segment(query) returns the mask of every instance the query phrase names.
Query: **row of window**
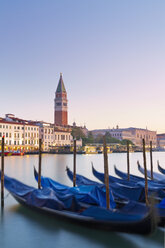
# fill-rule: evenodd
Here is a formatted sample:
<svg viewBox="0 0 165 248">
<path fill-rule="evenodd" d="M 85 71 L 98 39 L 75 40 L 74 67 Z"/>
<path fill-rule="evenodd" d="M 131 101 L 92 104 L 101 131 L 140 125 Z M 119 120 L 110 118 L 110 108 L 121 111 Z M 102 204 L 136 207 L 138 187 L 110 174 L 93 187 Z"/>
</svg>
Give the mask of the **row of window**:
<svg viewBox="0 0 165 248">
<path fill-rule="evenodd" d="M 50 134 L 53 134 L 53 129 L 45 129 L 45 133 L 48 134 L 46 133 Z M 41 129 L 41 132 L 43 132 L 43 129 Z"/>
<path fill-rule="evenodd" d="M 20 129 L 25 130 L 38 131 L 38 127 L 24 127 L 26 128 L 19 126 L 14 126 L 15 131 L 17 129 L 18 130 L 22 130 Z M 0 128 L 2 128 L 5 129 L 3 128 L 10 129 L 11 129 L 11 126 L 7 125 L 0 125 Z"/>
<path fill-rule="evenodd" d="M 62 103 L 58 102 L 57 101 L 56 106 L 61 106 L 62 104 Z M 63 106 L 67 106 L 67 103 L 63 103 L 63 105 Z"/>
<path fill-rule="evenodd" d="M 70 134 L 69 136 L 67 135 L 55 135 L 55 140 L 70 140 Z M 42 135 L 41 136 L 42 140 L 44 137 L 46 141 L 46 139 L 50 140 L 48 139 L 54 139 L 54 137 L 53 136 L 45 135 L 46 136 Z"/>
<path fill-rule="evenodd" d="M 119 137 L 120 136 L 121 138 L 121 133 L 112 133 L 112 135 L 111 133 L 112 137 L 114 137 L 118 136 Z"/>
<path fill-rule="evenodd" d="M 145 139 L 155 140 L 156 138 L 156 137 L 148 135 L 143 134 L 145 135 L 141 134 L 141 135 L 137 133 L 137 138 L 142 138 L 140 139 L 145 138 L 143 139 L 147 138 Z"/>
<path fill-rule="evenodd" d="M 23 141 L 16 141 L 15 139 L 14 144 L 15 145 L 38 145 L 39 143 L 39 141 L 37 140 L 25 140 L 25 142 Z M 11 140 L 6 140 L 5 143 L 7 145 L 13 145 Z"/>
<path fill-rule="evenodd" d="M 36 138 L 37 137 L 38 139 L 39 135 L 38 133 L 25 133 L 25 136 L 23 132 L 22 136 L 20 133 L 14 133 L 14 138 L 18 138 L 23 137 L 21 138 L 27 137 Z M 11 138 L 12 136 L 12 134 L 10 133 L 4 133 L 0 132 L 0 137 L 5 136 L 7 139 L 8 137 Z"/>
</svg>

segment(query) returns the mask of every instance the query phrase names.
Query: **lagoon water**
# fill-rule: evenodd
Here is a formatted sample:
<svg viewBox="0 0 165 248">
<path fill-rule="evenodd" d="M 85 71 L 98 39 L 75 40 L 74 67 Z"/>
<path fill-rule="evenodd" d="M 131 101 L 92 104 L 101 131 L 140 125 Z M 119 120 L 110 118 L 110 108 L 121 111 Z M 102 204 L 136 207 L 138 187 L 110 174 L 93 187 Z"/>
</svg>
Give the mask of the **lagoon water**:
<svg viewBox="0 0 165 248">
<path fill-rule="evenodd" d="M 139 247 L 143 248 L 147 247 L 164 248 L 164 228 L 158 228 L 153 234 L 146 236 L 118 233 L 105 232 L 86 228 L 81 226 L 60 221 L 25 208 L 17 203 L 7 191 L 5 191 L 5 206 L 3 215 L 1 211 L 0 226 L 0 248 L 30 248 L 37 247 L 44 248 L 48 247 L 69 248 L 73 247 L 80 248 L 107 248 L 111 247 L 120 248 L 118 247 L 126 248 Z M 15 178 L 29 185 L 38 187 L 33 175 L 33 166 L 38 167 L 38 155 L 26 155 L 21 157 L 5 157 L 5 174 Z M 73 155 L 56 155 L 44 154 L 42 157 L 42 174 L 72 187 L 71 181 L 67 177 L 65 170 L 66 166 L 73 167 Z M 96 155 L 77 155 L 77 173 L 81 174 L 90 178 L 96 180 L 92 174 L 91 167 L 91 163 L 92 161 L 96 169 L 103 172 L 103 154 L 98 154 Z M 126 171 L 126 153 L 116 154 L 118 153 L 108 154 L 109 166 L 109 173 L 114 176 L 114 163 L 121 170 Z M 142 153 L 130 153 L 131 173 L 138 175 L 141 175 L 137 168 L 137 160 L 139 160 L 142 165 L 143 160 Z M 157 160 L 159 160 L 163 168 L 165 167 L 165 152 L 153 152 L 154 171 L 157 171 Z M 147 165 L 149 169 L 149 153 L 147 153 Z"/>
</svg>

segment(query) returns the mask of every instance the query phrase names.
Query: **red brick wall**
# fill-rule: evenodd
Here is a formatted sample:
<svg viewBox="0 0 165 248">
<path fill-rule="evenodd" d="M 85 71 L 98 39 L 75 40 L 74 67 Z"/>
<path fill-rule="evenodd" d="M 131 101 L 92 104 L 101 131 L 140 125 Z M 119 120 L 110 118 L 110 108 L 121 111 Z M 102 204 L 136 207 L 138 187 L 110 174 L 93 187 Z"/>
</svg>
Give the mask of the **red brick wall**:
<svg viewBox="0 0 165 248">
<path fill-rule="evenodd" d="M 68 125 L 67 111 L 55 111 L 55 125 Z"/>
</svg>

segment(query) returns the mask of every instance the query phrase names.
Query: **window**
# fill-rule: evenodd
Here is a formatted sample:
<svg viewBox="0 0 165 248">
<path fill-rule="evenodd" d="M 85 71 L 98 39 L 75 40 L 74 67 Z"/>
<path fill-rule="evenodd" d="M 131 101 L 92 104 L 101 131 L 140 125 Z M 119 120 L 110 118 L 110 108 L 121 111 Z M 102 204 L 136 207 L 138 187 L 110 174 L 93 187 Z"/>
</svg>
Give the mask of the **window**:
<svg viewBox="0 0 165 248">
<path fill-rule="evenodd" d="M 11 133 L 9 133 L 9 138 L 11 138 Z"/>
<path fill-rule="evenodd" d="M 16 145 L 16 141 L 14 141 L 14 145 Z"/>
<path fill-rule="evenodd" d="M 8 140 L 6 140 L 6 144 L 8 144 Z"/>
<path fill-rule="evenodd" d="M 63 106 L 67 106 L 67 103 L 63 103 Z"/>
<path fill-rule="evenodd" d="M 2 125 L 0 125 L 0 128 L 2 128 Z"/>
<path fill-rule="evenodd" d="M 0 131 L 0 137 L 2 137 L 2 133 Z"/>
<path fill-rule="evenodd" d="M 18 140 L 18 144 L 19 146 L 19 142 Z"/>
<path fill-rule="evenodd" d="M 9 126 L 9 129 L 11 129 L 11 126 Z"/>
<path fill-rule="evenodd" d="M 16 126 L 14 126 L 14 129 L 16 129 Z"/>
<path fill-rule="evenodd" d="M 20 128 L 18 125 L 17 129 L 19 130 Z"/>
<path fill-rule="evenodd" d="M 11 145 L 11 140 L 9 140 L 9 145 Z"/>
<path fill-rule="evenodd" d="M 33 127 L 31 127 L 31 130 L 33 130 Z"/>
<path fill-rule="evenodd" d="M 6 133 L 6 137 L 8 137 L 8 133 Z"/>
<path fill-rule="evenodd" d="M 61 104 L 62 103 L 58 102 L 57 101 L 56 106 L 61 106 Z"/>
<path fill-rule="evenodd" d="M 6 129 L 8 129 L 8 125 L 6 125 Z"/>
<path fill-rule="evenodd" d="M 22 127 L 22 130 L 24 130 L 24 127 Z"/>
<path fill-rule="evenodd" d="M 24 138 L 24 134 L 22 134 L 22 138 Z"/>
</svg>

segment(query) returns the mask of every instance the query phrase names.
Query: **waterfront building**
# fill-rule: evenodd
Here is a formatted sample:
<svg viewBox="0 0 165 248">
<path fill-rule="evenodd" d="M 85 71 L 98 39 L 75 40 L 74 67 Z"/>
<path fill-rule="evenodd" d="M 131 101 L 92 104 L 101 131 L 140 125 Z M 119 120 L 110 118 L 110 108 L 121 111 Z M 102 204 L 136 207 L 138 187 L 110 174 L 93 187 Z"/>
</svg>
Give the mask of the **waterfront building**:
<svg viewBox="0 0 165 248">
<path fill-rule="evenodd" d="M 92 133 L 94 137 L 95 137 L 101 134 L 101 135 L 105 135 L 106 132 L 110 133 L 111 136 L 121 141 L 122 140 L 126 139 L 132 141 L 134 144 L 135 145 L 139 147 L 142 147 L 142 139 L 144 138 L 146 143 L 146 147 L 150 145 L 150 141 L 152 141 L 153 147 L 156 147 L 157 140 L 156 137 L 156 131 L 151 131 L 147 129 L 135 128 L 132 127 L 128 128 L 122 128 L 122 129 L 117 126 L 116 128 L 110 129 L 104 129 L 92 130 Z"/>
<path fill-rule="evenodd" d="M 58 147 L 65 146 L 71 146 L 71 142 L 72 138 L 71 134 L 71 130 L 69 127 L 65 127 L 55 126 L 54 124 L 43 122 L 39 122 L 36 124 L 40 126 L 39 131 L 39 135 L 42 140 L 42 147 L 44 151 L 50 151 L 50 149 L 54 149 Z"/>
<path fill-rule="evenodd" d="M 60 77 L 58 85 L 55 93 L 54 106 L 54 124 L 57 126 L 67 126 L 68 124 L 68 106 L 67 93 L 64 84 L 62 76 L 62 73 L 60 73 Z"/>
<path fill-rule="evenodd" d="M 165 133 L 161 134 L 157 134 L 157 145 L 158 149 L 165 149 Z"/>
<path fill-rule="evenodd" d="M 52 149 L 54 149 L 63 146 L 71 146 L 71 142 L 72 138 L 71 133 L 71 129 L 69 126 L 65 127 L 59 126 L 55 126 L 54 124 L 41 121 L 35 121 L 37 122 L 32 122 L 39 127 L 39 136 L 42 140 L 42 147 L 43 151 L 49 151 Z"/>
<path fill-rule="evenodd" d="M 39 127 L 25 120 L 17 118 L 13 115 L 11 114 L 7 114 L 4 118 L 0 118 L 0 141 L 4 135 L 5 139 L 5 150 L 10 151 L 18 150 L 23 151 L 29 151 L 38 149 L 39 139 Z"/>
</svg>

